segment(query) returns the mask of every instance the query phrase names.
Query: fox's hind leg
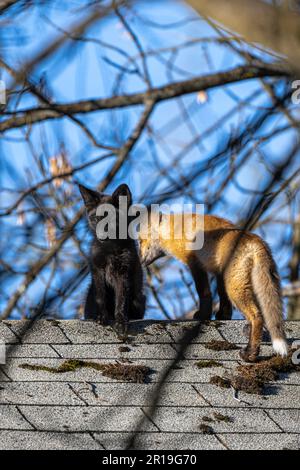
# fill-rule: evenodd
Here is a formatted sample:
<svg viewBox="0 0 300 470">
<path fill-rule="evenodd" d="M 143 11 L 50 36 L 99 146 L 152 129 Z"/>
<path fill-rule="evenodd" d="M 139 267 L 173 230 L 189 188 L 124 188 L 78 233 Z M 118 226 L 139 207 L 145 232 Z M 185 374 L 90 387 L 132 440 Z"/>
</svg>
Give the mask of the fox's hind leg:
<svg viewBox="0 0 300 470">
<path fill-rule="evenodd" d="M 199 310 L 194 314 L 194 319 L 203 320 L 210 320 L 212 316 L 212 296 L 209 283 L 208 275 L 203 269 L 200 264 L 196 259 L 191 259 L 193 260 L 189 260 L 188 265 L 191 271 L 199 298 L 200 306 Z"/>
<path fill-rule="evenodd" d="M 223 278 L 223 276 L 218 276 L 217 279 L 217 288 L 219 299 L 220 304 L 218 312 L 216 314 L 216 319 L 219 320 L 230 320 L 232 317 L 232 306 L 227 294 Z"/>
<path fill-rule="evenodd" d="M 239 353 L 242 359 L 248 362 L 255 362 L 259 354 L 261 341 L 263 330 L 263 320 L 258 310 L 253 310 L 253 315 L 250 321 L 250 333 L 249 340 L 248 344 L 246 348 Z"/>
<path fill-rule="evenodd" d="M 247 346 L 239 353 L 242 359 L 248 362 L 255 362 L 259 354 L 261 341 L 263 330 L 263 317 L 257 305 L 254 294 L 250 287 L 246 288 L 237 287 L 234 289 L 228 289 L 228 294 L 231 301 L 242 313 L 249 322 L 249 340 Z"/>
</svg>

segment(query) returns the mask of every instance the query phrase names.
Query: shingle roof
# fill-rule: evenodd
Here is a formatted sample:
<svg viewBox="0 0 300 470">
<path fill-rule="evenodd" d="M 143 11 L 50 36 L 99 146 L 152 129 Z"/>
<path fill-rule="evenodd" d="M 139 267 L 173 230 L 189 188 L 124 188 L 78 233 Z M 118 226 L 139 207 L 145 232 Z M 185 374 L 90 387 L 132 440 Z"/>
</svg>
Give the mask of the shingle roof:
<svg viewBox="0 0 300 470">
<path fill-rule="evenodd" d="M 136 448 L 151 449 L 265 449 L 300 448 L 300 373 L 282 374 L 276 384 L 270 383 L 264 395 L 255 395 L 242 392 L 236 394 L 232 388 L 220 388 L 210 383 L 211 376 L 227 374 L 238 366 L 238 350 L 216 351 L 207 348 L 207 342 L 228 340 L 239 345 L 246 342 L 242 332 L 244 321 L 212 322 L 202 327 L 200 334 L 186 350 L 180 362 L 172 369 L 160 399 L 156 413 L 152 416 L 149 409 L 152 393 L 163 371 L 177 354 L 183 332 L 192 327 L 196 322 L 157 322 L 145 321 L 132 323 L 130 331 L 130 342 L 124 347 L 111 328 L 105 328 L 92 322 L 44 320 L 33 324 L 24 335 L 29 323 L 25 321 L 10 321 L 0 322 L 0 339 L 6 342 L 7 364 L 1 367 L 0 384 L 0 449 L 125 449 L 138 420 L 144 419 L 135 442 Z M 76 359 L 102 363 L 139 364 L 147 366 L 153 371 L 146 383 L 133 383 L 118 381 L 92 368 L 82 367 L 72 371 L 61 373 L 24 368 L 24 364 L 58 368 L 67 359 Z M 287 322 L 288 337 L 295 339 L 300 338 L 300 322 Z M 195 364 L 198 360 L 212 360 L 221 361 L 222 366 L 200 368 Z M 271 355 L 271 346 L 265 342 L 262 347 L 262 355 Z M 209 426 L 206 434 L 204 425 Z"/>
</svg>

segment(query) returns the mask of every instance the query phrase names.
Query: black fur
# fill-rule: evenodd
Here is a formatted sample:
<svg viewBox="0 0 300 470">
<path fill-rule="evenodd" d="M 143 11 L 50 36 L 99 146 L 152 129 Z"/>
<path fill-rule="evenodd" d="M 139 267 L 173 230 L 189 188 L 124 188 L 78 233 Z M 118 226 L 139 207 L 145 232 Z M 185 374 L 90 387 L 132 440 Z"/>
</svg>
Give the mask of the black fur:
<svg viewBox="0 0 300 470">
<path fill-rule="evenodd" d="M 127 209 L 132 203 L 132 198 L 128 186 L 123 184 L 119 186 L 111 196 L 98 193 L 79 184 L 79 188 L 86 207 L 88 221 L 93 237 L 90 260 L 90 268 L 92 276 L 92 281 L 88 293 L 85 306 L 85 319 L 98 320 L 101 324 L 106 325 L 114 322 L 118 334 L 126 334 L 128 319 L 143 319 L 145 308 L 145 297 L 143 293 L 143 273 L 138 254 L 135 241 L 129 237 L 121 240 L 118 235 L 118 225 L 116 229 L 118 238 L 101 240 L 97 236 L 96 231 L 97 225 L 101 218 L 96 215 L 96 208 L 103 204 L 112 204 L 119 212 L 119 196 L 125 196 L 127 200 Z M 128 224 L 132 221 L 128 217 Z"/>
</svg>

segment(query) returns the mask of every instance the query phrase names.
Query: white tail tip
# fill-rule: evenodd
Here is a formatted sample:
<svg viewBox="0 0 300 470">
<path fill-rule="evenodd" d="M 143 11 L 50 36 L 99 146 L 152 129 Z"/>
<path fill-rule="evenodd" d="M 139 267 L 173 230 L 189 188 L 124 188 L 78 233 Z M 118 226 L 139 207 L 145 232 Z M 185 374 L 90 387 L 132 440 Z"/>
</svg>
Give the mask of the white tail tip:
<svg viewBox="0 0 300 470">
<path fill-rule="evenodd" d="M 284 357 L 288 355 L 288 347 L 286 341 L 283 339 L 274 339 L 272 343 L 273 348 L 276 354 L 280 355 L 280 356 Z"/>
</svg>

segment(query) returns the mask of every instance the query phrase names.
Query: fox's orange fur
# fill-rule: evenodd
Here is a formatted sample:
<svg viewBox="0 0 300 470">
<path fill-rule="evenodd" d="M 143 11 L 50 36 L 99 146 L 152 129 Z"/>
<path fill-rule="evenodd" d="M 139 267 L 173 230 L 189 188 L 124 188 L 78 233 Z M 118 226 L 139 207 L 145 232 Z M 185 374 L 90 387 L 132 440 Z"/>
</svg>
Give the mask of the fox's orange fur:
<svg viewBox="0 0 300 470">
<path fill-rule="evenodd" d="M 229 301 L 244 314 L 250 325 L 250 336 L 247 348 L 243 351 L 242 356 L 245 360 L 255 361 L 259 353 L 263 327 L 264 323 L 271 336 L 274 350 L 281 355 L 287 355 L 287 347 L 283 325 L 282 302 L 280 291 L 280 282 L 275 263 L 268 245 L 257 235 L 240 229 L 227 220 L 211 215 L 204 216 L 204 243 L 202 249 L 192 250 L 187 249 L 187 238 L 174 239 L 174 216 L 170 215 L 168 219 L 152 221 L 143 223 L 140 232 L 140 246 L 142 261 L 147 264 L 163 254 L 170 254 L 189 266 L 192 272 L 200 298 L 204 297 L 208 303 L 203 302 L 205 307 L 210 315 L 211 305 L 211 295 L 206 272 L 215 275 L 220 282 L 218 286 L 219 294 L 223 299 L 223 308 L 230 310 Z M 193 213 L 194 222 L 193 227 L 196 236 L 197 217 L 202 217 Z M 156 231 L 156 237 L 150 237 L 150 230 Z M 165 238 L 168 229 L 171 237 Z M 202 298 L 201 300 L 200 316 L 202 308 Z"/>
</svg>

